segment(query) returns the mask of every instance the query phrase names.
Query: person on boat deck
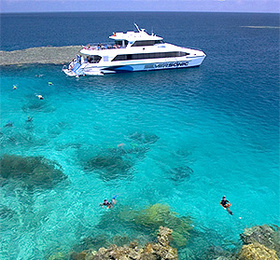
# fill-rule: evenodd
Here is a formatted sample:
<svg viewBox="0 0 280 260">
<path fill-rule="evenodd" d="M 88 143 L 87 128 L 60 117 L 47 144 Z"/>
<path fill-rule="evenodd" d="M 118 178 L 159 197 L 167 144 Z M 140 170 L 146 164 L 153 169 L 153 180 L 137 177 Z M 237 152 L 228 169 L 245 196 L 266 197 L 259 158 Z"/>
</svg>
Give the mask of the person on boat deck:
<svg viewBox="0 0 280 260">
<path fill-rule="evenodd" d="M 75 59 L 72 59 L 72 60 L 69 65 L 68 69 L 71 70 L 73 69 L 75 63 Z"/>
<path fill-rule="evenodd" d="M 79 55 L 77 55 L 77 60 L 81 65 L 81 56 Z"/>
<path fill-rule="evenodd" d="M 228 211 L 228 213 L 232 215 L 233 214 L 230 210 L 231 203 L 227 200 L 225 196 L 224 195 L 220 203 L 221 206 Z"/>
</svg>

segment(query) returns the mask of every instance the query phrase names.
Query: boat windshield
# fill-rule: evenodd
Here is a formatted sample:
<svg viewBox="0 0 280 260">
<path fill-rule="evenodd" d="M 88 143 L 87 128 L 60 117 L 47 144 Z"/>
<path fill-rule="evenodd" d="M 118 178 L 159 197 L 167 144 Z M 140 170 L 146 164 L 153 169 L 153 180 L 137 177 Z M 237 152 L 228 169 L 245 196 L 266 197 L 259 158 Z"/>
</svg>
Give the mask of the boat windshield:
<svg viewBox="0 0 280 260">
<path fill-rule="evenodd" d="M 116 46 L 119 47 L 126 47 L 128 45 L 128 41 L 126 40 L 116 40 L 115 43 Z"/>
</svg>

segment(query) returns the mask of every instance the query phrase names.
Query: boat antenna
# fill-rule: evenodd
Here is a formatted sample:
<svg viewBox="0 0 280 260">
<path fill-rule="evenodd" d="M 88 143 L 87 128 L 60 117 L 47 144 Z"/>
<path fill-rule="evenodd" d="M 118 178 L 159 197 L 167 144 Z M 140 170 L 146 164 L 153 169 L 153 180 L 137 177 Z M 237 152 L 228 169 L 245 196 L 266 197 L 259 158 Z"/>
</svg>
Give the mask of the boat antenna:
<svg viewBox="0 0 280 260">
<path fill-rule="evenodd" d="M 138 31 L 139 32 L 141 32 L 137 24 L 135 22 L 134 25 Z"/>
</svg>

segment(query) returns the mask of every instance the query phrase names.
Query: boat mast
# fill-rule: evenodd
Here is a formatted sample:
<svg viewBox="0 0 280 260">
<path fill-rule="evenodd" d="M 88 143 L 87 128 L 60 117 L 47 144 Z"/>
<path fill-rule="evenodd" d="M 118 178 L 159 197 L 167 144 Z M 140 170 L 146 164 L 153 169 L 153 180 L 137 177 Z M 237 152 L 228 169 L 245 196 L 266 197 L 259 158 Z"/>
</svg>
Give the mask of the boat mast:
<svg viewBox="0 0 280 260">
<path fill-rule="evenodd" d="M 138 32 L 142 32 L 141 31 L 136 23 L 134 23 L 134 25 L 138 31 Z"/>
</svg>

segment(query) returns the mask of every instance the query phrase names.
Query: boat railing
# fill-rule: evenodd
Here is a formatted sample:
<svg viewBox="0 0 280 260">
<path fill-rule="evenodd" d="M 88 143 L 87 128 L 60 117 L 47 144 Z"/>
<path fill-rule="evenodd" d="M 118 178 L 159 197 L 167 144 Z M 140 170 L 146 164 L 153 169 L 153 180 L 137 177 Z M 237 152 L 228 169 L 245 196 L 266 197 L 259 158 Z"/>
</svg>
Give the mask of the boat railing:
<svg viewBox="0 0 280 260">
<path fill-rule="evenodd" d="M 83 46 L 83 49 L 88 50 L 100 50 L 117 49 L 123 49 L 127 47 L 125 46 L 123 46 L 112 43 L 94 43 L 92 44 L 88 44 L 85 46 Z"/>
<path fill-rule="evenodd" d="M 194 50 L 203 51 L 203 50 L 196 47 L 191 47 L 187 46 L 189 47 L 183 47 L 186 48 Z"/>
</svg>

